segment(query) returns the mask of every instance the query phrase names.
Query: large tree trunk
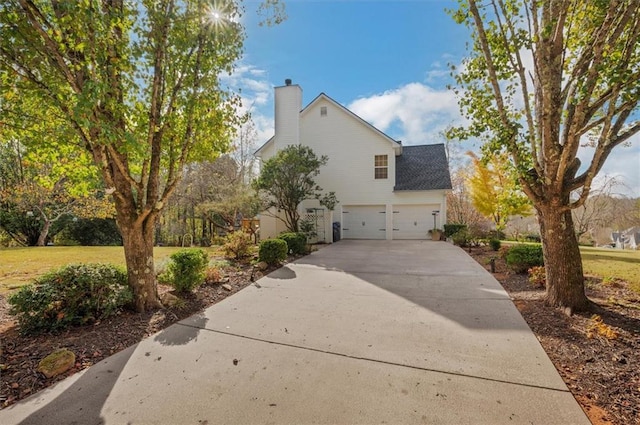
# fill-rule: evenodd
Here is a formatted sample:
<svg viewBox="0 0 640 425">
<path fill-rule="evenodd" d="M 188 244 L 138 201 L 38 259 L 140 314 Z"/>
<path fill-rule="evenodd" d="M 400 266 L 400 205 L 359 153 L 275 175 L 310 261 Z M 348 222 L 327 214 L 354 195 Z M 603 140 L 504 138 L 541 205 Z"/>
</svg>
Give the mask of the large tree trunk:
<svg viewBox="0 0 640 425">
<path fill-rule="evenodd" d="M 145 221 L 137 222 L 134 217 L 123 217 L 120 213 L 118 217 L 120 230 L 122 235 L 129 285 L 134 295 L 134 304 L 136 311 L 141 312 L 163 307 L 158 297 L 153 254 L 153 235 L 157 216 L 153 214 L 149 215 Z"/>
<path fill-rule="evenodd" d="M 559 208 L 552 206 L 544 208 L 538 208 L 546 273 L 546 302 L 552 306 L 562 308 L 569 314 L 578 311 L 584 311 L 589 309 L 591 303 L 585 295 L 582 262 L 577 238 L 574 230 L 571 210 L 560 212 Z"/>
</svg>

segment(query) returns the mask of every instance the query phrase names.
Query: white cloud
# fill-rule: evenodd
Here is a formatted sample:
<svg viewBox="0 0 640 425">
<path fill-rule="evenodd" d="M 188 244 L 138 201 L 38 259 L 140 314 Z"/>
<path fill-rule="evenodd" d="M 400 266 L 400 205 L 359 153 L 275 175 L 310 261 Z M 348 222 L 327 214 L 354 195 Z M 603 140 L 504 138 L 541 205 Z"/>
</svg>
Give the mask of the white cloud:
<svg viewBox="0 0 640 425">
<path fill-rule="evenodd" d="M 427 85 L 420 83 L 411 83 L 398 88 L 365 98 L 360 98 L 347 105 L 349 109 L 379 129 L 393 137 L 403 141 L 405 145 L 426 144 L 442 141 L 441 133 L 449 126 L 462 124 L 463 120 L 460 115 L 456 98 L 453 92 L 448 90 L 437 90 Z"/>
<path fill-rule="evenodd" d="M 359 98 L 349 104 L 348 108 L 377 128 L 394 138 L 402 141 L 406 145 L 440 143 L 444 141 L 441 134 L 449 126 L 457 126 L 465 123 L 465 119 L 460 114 L 456 97 L 452 91 L 435 89 L 423 83 L 411 83 L 400 87 L 367 97 Z M 598 182 L 604 176 L 615 177 L 623 184 L 616 189 L 626 196 L 640 196 L 640 133 L 630 139 L 630 146 L 616 148 L 609 157 L 599 174 Z M 477 141 L 470 141 L 459 145 L 454 143 L 455 156 L 461 156 L 465 150 L 476 150 L 479 146 Z M 581 148 L 578 155 L 584 166 L 590 163 L 594 149 Z"/>
<path fill-rule="evenodd" d="M 239 111 L 242 113 L 251 111 L 256 107 L 265 105 L 269 102 L 272 91 L 272 85 L 267 79 L 267 75 L 266 71 L 247 64 L 240 64 L 231 75 L 222 77 L 221 81 L 234 91 L 241 90 L 242 106 Z"/>
<path fill-rule="evenodd" d="M 273 107 L 272 102 L 273 85 L 268 79 L 268 75 L 267 71 L 245 63 L 242 63 L 236 67 L 235 71 L 230 75 L 221 78 L 222 83 L 227 85 L 230 89 L 240 93 L 242 104 L 238 109 L 238 114 L 250 113 L 256 132 L 256 147 L 260 146 L 272 136 L 274 132 L 274 125 L 272 115 L 269 111 Z"/>
<path fill-rule="evenodd" d="M 636 134 L 630 140 L 630 145 L 617 147 L 612 151 L 595 180 L 593 187 L 597 188 L 599 184 L 605 177 L 613 177 L 622 184 L 616 187 L 616 191 L 626 196 L 636 197 L 640 197 L 640 134 Z M 581 148 L 578 153 L 578 156 L 582 162 L 583 169 L 590 164 L 593 155 L 594 148 Z"/>
<path fill-rule="evenodd" d="M 256 132 L 256 139 L 257 148 L 261 146 L 274 135 L 274 122 L 272 117 L 264 115 L 260 113 L 253 113 L 252 116 L 252 120 L 255 126 Z"/>
</svg>

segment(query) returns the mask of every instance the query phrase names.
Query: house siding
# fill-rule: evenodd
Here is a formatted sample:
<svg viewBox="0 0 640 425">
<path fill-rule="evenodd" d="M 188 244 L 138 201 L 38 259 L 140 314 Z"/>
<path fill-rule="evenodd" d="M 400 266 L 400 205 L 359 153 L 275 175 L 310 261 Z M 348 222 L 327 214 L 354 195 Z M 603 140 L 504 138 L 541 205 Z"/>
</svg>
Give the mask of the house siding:
<svg viewBox="0 0 640 425">
<path fill-rule="evenodd" d="M 328 163 L 320 169 L 320 173 L 316 178 L 317 184 L 326 192 L 334 191 L 339 202 L 334 212 L 325 211 L 324 233 L 326 242 L 332 242 L 332 221 L 344 222 L 343 207 L 352 206 L 383 205 L 385 213 L 386 227 L 383 238 L 390 240 L 394 238 L 393 215 L 394 207 L 401 205 L 428 205 L 430 209 L 439 207 L 440 213 L 436 220 L 439 228 L 444 224 L 446 215 L 445 190 L 415 191 L 394 191 L 396 171 L 396 143 L 343 108 L 321 95 L 299 114 L 299 120 L 279 118 L 279 122 L 289 125 L 299 126 L 299 143 L 311 147 L 318 156 L 327 155 Z M 283 139 L 290 140 L 295 131 L 276 125 L 275 143 L 264 145 L 259 154 L 264 162 L 285 145 L 281 145 Z M 276 103 L 284 102 L 290 114 L 293 110 L 291 105 L 297 103 L 297 92 L 288 89 L 298 86 L 276 87 Z M 388 155 L 388 179 L 374 179 L 374 155 Z M 277 236 L 276 225 L 261 226 L 261 238 Z M 308 208 L 320 208 L 318 200 L 307 200 L 301 204 L 300 211 L 304 212 Z M 287 138 L 278 137 L 278 131 L 283 131 Z M 326 108 L 326 115 L 321 115 L 321 108 Z M 279 109 L 276 105 L 276 116 Z"/>
<path fill-rule="evenodd" d="M 395 156 L 392 144 L 377 132 L 357 121 L 348 113 L 329 102 L 321 99 L 303 112 L 301 119 L 301 142 L 310 147 L 318 156 L 327 155 L 328 163 L 320 169 L 320 173 L 316 178 L 317 184 L 326 191 L 334 191 L 340 204 L 387 204 L 395 183 Z M 388 155 L 388 179 L 374 179 L 374 155 Z M 327 116 L 321 116 L 320 112 L 321 107 L 327 107 Z"/>
</svg>

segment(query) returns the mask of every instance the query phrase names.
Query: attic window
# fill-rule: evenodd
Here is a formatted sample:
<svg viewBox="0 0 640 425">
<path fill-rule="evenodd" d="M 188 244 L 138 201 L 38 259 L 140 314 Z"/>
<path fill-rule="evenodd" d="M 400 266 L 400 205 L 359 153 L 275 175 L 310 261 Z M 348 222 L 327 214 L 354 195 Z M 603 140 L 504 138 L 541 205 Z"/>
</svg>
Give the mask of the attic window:
<svg viewBox="0 0 640 425">
<path fill-rule="evenodd" d="M 388 179 L 388 155 L 374 155 L 374 179 Z"/>
<path fill-rule="evenodd" d="M 321 106 L 320 109 L 320 116 L 327 116 L 327 107 L 325 106 Z"/>
</svg>

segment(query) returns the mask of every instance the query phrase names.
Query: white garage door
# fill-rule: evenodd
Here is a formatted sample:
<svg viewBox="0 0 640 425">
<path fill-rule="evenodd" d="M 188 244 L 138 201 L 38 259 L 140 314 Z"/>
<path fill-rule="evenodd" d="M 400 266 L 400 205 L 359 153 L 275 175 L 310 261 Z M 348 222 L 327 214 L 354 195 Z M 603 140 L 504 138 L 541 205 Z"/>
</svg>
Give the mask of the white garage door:
<svg viewBox="0 0 640 425">
<path fill-rule="evenodd" d="M 343 238 L 348 239 L 386 239 L 386 213 L 384 205 L 364 206 L 360 205 L 358 206 L 343 206 Z"/>
<path fill-rule="evenodd" d="M 433 228 L 433 217 L 432 212 L 439 209 L 439 205 L 435 204 L 433 205 L 428 204 L 424 205 L 393 205 L 393 239 L 429 239 L 428 231 Z M 437 218 L 439 223 L 439 215 Z"/>
</svg>

